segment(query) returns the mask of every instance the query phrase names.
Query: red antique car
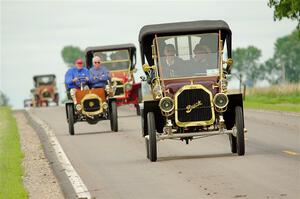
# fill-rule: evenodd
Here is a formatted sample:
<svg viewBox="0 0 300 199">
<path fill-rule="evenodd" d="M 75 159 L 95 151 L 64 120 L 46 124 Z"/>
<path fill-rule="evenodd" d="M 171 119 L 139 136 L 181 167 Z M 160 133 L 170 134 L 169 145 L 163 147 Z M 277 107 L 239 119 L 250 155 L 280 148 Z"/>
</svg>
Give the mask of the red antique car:
<svg viewBox="0 0 300 199">
<path fill-rule="evenodd" d="M 135 68 L 136 60 L 136 47 L 132 44 L 123 44 L 119 45 L 114 45 L 104 46 L 90 47 L 86 48 L 86 66 L 91 69 L 92 65 L 92 58 L 95 56 L 100 56 L 102 65 L 106 67 L 110 71 L 111 81 L 112 89 L 113 87 L 114 98 L 116 98 L 117 106 L 128 104 L 133 104 L 135 107 L 138 115 L 140 115 L 140 109 L 138 104 L 142 101 L 141 87 L 141 83 L 136 83 L 133 73 L 137 72 Z"/>
<path fill-rule="evenodd" d="M 32 93 L 34 97 L 33 104 L 38 107 L 43 106 L 48 106 L 50 102 L 54 102 L 57 106 L 59 103 L 59 95 L 56 86 L 56 76 L 53 74 L 49 74 L 45 75 L 38 75 L 33 77 L 34 83 L 34 89 L 32 89 Z"/>
</svg>

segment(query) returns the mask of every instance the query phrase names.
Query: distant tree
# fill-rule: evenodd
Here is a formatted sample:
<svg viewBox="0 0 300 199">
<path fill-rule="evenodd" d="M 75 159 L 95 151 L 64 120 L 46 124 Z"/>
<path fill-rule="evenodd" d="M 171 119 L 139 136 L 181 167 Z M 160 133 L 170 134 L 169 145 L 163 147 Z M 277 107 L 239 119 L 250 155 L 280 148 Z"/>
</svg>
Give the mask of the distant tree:
<svg viewBox="0 0 300 199">
<path fill-rule="evenodd" d="M 84 52 L 78 47 L 74 47 L 76 46 L 68 45 L 70 46 L 66 46 L 62 49 L 61 54 L 64 61 L 68 66 L 69 67 L 73 65 L 76 59 L 80 58 L 84 60 Z"/>
<path fill-rule="evenodd" d="M 297 31 L 293 31 L 291 34 L 277 39 L 275 43 L 275 48 L 274 59 L 281 70 L 281 78 L 284 83 L 286 81 L 291 82 L 299 82 L 300 76 L 300 39 L 298 35 Z"/>
<path fill-rule="evenodd" d="M 274 7 L 274 20 L 280 20 L 283 18 L 287 18 L 298 21 L 298 27 L 297 25 L 299 35 L 300 33 L 300 1 L 298 0 L 269 0 L 269 4 L 268 2 L 269 7 Z"/>
<path fill-rule="evenodd" d="M 9 99 L 4 93 L 0 91 L 0 106 L 8 106 L 9 104 Z"/>
<path fill-rule="evenodd" d="M 252 86 L 254 85 L 256 81 L 260 79 L 262 74 L 261 73 L 262 67 L 261 69 L 261 64 L 259 64 L 259 60 L 261 56 L 261 50 L 256 47 L 252 46 L 248 46 L 247 48 L 238 48 L 233 51 L 234 69 L 235 73 L 239 75 L 241 74 L 244 78 L 243 78 L 248 86 Z"/>
<path fill-rule="evenodd" d="M 278 84 L 280 81 L 282 75 L 281 74 L 281 69 L 280 67 L 274 58 L 270 58 L 262 64 L 261 65 L 261 74 L 260 79 L 266 80 L 271 84 Z"/>
</svg>

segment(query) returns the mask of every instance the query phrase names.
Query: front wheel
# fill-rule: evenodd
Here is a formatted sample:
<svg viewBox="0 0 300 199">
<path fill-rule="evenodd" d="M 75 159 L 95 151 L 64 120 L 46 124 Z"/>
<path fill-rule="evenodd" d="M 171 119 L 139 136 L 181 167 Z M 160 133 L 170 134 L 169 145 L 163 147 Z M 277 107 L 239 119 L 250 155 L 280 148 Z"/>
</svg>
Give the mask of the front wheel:
<svg viewBox="0 0 300 199">
<path fill-rule="evenodd" d="M 140 108 L 139 104 L 135 105 L 136 111 L 136 113 L 139 117 L 141 115 Z"/>
<path fill-rule="evenodd" d="M 111 101 L 110 116 L 110 120 L 111 130 L 115 132 L 119 131 L 118 130 L 118 122 L 117 117 L 118 119 L 117 112 L 117 108 L 116 103 L 114 100 L 112 103 Z"/>
<path fill-rule="evenodd" d="M 157 147 L 156 132 L 155 121 L 155 117 L 153 112 L 149 112 L 147 115 L 148 128 L 149 140 L 149 158 L 151 162 L 155 162 L 157 159 Z"/>
<path fill-rule="evenodd" d="M 149 140 L 145 138 L 146 154 L 147 159 L 149 159 Z"/>
<path fill-rule="evenodd" d="M 244 121 L 242 109 L 240 106 L 237 106 L 235 109 L 235 118 L 236 134 L 236 143 L 237 153 L 240 157 L 241 156 L 245 154 L 245 148 L 244 131 Z"/>
<path fill-rule="evenodd" d="M 69 133 L 70 135 L 74 135 L 74 106 L 71 104 L 70 104 L 68 105 L 67 106 L 68 122 L 69 129 Z"/>
</svg>

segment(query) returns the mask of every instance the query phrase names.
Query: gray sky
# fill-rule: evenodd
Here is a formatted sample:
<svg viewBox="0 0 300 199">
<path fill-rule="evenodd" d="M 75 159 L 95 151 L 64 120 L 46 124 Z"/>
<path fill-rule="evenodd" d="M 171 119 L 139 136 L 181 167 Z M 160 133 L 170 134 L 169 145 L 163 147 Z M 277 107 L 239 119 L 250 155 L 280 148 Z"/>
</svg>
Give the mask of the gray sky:
<svg viewBox="0 0 300 199">
<path fill-rule="evenodd" d="M 88 46 L 106 45 L 132 42 L 138 47 L 138 37 L 139 31 L 143 25 L 159 23 L 212 19 L 221 19 L 226 21 L 232 29 L 233 35 L 233 48 L 253 45 L 261 49 L 263 54 L 262 61 L 272 57 L 274 50 L 274 43 L 277 38 L 289 34 L 296 26 L 296 22 L 286 20 L 273 22 L 273 10 L 267 6 L 267 0 L 247 1 L 234 1 L 220 0 L 218 1 L 150 1 L 123 1 L 119 2 L 113 1 L 1 1 L 1 47 L 0 88 L 10 99 L 10 103 L 15 108 L 22 108 L 24 99 L 29 97 L 30 90 L 33 86 L 32 75 L 53 73 L 57 75 L 59 90 L 63 93 L 63 82 L 64 74 L 67 68 L 62 59 L 60 53 L 62 48 L 67 45 L 74 45 L 84 49 Z M 140 59 L 138 51 L 138 71 L 141 75 Z"/>
</svg>

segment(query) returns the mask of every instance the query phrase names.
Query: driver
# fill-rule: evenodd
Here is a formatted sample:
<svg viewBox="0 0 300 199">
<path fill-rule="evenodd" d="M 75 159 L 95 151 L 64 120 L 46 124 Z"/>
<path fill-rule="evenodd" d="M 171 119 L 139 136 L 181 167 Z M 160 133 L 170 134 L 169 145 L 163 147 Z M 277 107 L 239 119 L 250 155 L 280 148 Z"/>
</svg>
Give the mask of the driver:
<svg viewBox="0 0 300 199">
<path fill-rule="evenodd" d="M 109 72 L 106 68 L 106 67 L 101 65 L 101 59 L 99 56 L 95 56 L 94 58 L 93 56 L 93 68 L 90 69 L 90 83 L 92 88 L 101 88 L 105 87 L 107 80 L 110 80 Z"/>
<path fill-rule="evenodd" d="M 183 65 L 183 60 L 175 55 L 176 53 L 176 51 L 174 45 L 170 44 L 167 44 L 164 49 L 164 59 L 161 60 L 162 69 L 163 71 L 163 75 L 168 78 L 169 77 L 174 77 L 176 73 L 177 75 L 178 73 L 178 69 L 180 69 Z"/>
<path fill-rule="evenodd" d="M 75 95 L 76 89 L 78 89 L 81 87 L 81 83 L 83 83 L 87 84 L 89 81 L 89 71 L 84 66 L 83 68 L 83 63 L 82 59 L 77 59 L 75 62 L 75 66 L 72 67 L 66 72 L 65 77 L 65 83 L 67 91 L 68 99 L 71 99 L 71 97 L 76 105 L 76 99 Z"/>
</svg>

